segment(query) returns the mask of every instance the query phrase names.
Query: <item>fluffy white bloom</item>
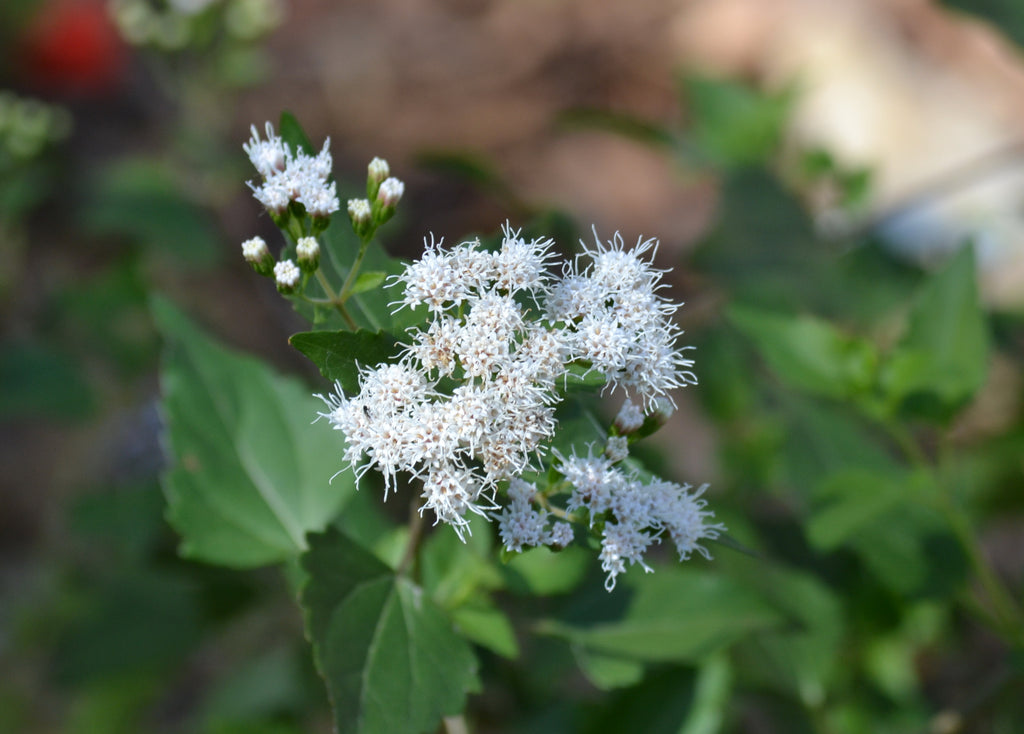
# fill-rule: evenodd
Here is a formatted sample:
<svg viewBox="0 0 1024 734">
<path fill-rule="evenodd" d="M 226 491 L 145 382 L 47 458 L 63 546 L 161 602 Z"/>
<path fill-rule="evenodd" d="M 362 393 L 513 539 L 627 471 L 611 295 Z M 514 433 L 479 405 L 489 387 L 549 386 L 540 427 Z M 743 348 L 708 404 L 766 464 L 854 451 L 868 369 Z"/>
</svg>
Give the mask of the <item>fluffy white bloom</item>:
<svg viewBox="0 0 1024 734">
<path fill-rule="evenodd" d="M 644 563 L 646 549 L 666 536 L 674 542 L 681 558 L 708 553 L 699 542 L 717 536 L 722 526 L 712 524 L 700 491 L 656 479 L 644 481 L 620 468 L 629 455 L 628 435 L 645 423 L 644 407 L 655 418 L 670 404 L 669 389 L 695 382 L 683 349 L 674 346 L 680 332 L 670 319 L 677 306 L 658 294 L 662 273 L 650 267 L 656 242 L 642 239 L 634 249 L 625 248 L 620 235 L 585 252 L 558 277 L 549 271 L 551 240 L 527 240 L 506 225 L 500 247 L 492 252 L 473 239 L 448 249 L 431 237 L 421 258 L 390 279 L 388 286 L 403 288 L 395 309 L 426 305 L 430 323 L 410 329 L 398 363 L 361 368 L 359 393 L 348 397 L 341 391 L 323 398 L 329 410 L 321 415 L 346 436 L 345 459 L 360 476 L 371 468 L 383 474 L 387 494 L 401 472 L 422 482 L 422 511 L 454 527 L 461 537 L 467 530 L 470 511 L 497 521 L 503 545 L 513 552 L 540 545 L 562 548 L 574 540 L 570 522 L 551 522 L 554 513 L 582 523 L 601 535 L 600 557 L 609 590 L 629 565 Z M 563 455 L 549 448 L 557 430 L 556 411 L 571 366 L 579 363 L 602 374 L 611 388 L 621 387 L 630 394 L 616 418 L 617 435 L 609 436 L 599 456 Z M 540 458 L 551 450 L 558 478 L 541 491 L 524 477 L 543 468 Z M 369 204 L 355 199 L 348 204 L 354 220 Z M 370 176 L 385 176 L 386 168 L 371 164 Z M 564 508 L 554 505 L 548 492 L 561 496 Z"/>
<path fill-rule="evenodd" d="M 329 139 L 325 141 L 322 150 L 315 156 L 311 156 L 300 150 L 295 152 L 275 131 L 271 123 L 267 122 L 265 129 L 267 140 L 262 140 L 255 126 L 251 126 L 252 138 L 242 146 L 264 182 L 260 185 L 248 184 L 253 191 L 255 197 L 270 213 L 281 214 L 286 210 L 290 202 L 294 201 L 302 205 L 312 217 L 326 217 L 339 208 L 340 204 L 337 197 L 335 183 L 328 181 L 332 167 L 332 157 L 329 151 Z"/>
</svg>

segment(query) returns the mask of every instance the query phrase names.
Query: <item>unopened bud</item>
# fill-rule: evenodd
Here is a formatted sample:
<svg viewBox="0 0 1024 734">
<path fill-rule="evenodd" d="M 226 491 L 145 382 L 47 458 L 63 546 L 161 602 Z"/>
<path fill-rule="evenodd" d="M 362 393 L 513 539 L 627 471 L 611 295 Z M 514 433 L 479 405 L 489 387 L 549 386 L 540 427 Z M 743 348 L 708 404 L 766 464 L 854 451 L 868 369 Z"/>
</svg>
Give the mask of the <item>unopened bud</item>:
<svg viewBox="0 0 1024 734">
<path fill-rule="evenodd" d="M 611 462 L 616 463 L 623 461 L 629 456 L 628 439 L 625 435 L 613 436 L 608 438 L 604 450 L 604 454 Z"/>
<path fill-rule="evenodd" d="M 313 237 L 303 237 L 298 240 L 296 247 L 296 252 L 299 268 L 305 272 L 312 273 L 317 269 L 319 263 L 320 249 L 317 240 Z"/>
<path fill-rule="evenodd" d="M 374 220 L 378 226 L 389 220 L 394 214 L 396 206 L 404 192 L 404 183 L 397 178 L 389 177 L 381 183 L 373 205 Z"/>
<path fill-rule="evenodd" d="M 390 176 L 390 170 L 387 161 L 378 157 L 374 157 L 368 166 L 368 180 L 373 182 L 378 185 Z"/>
<path fill-rule="evenodd" d="M 369 231 L 373 224 L 372 217 L 372 209 L 369 201 L 365 199 L 349 199 L 347 205 L 348 211 L 353 228 L 357 235 L 362 237 Z"/>
<path fill-rule="evenodd" d="M 626 399 L 615 418 L 614 423 L 615 432 L 619 435 L 625 436 L 633 433 L 639 429 L 644 423 L 644 415 L 642 410 L 639 405 L 628 399 Z"/>
<path fill-rule="evenodd" d="M 274 264 L 274 259 L 269 250 L 265 241 L 261 237 L 257 236 L 242 242 L 242 248 L 243 256 L 248 263 L 252 266 L 255 271 L 261 275 L 267 276 L 272 272 Z"/>
<path fill-rule="evenodd" d="M 277 263 L 273 269 L 278 291 L 284 294 L 294 293 L 299 283 L 301 276 L 301 270 L 290 260 L 284 260 Z"/>
<path fill-rule="evenodd" d="M 404 183 L 397 178 L 391 177 L 382 182 L 377 194 L 377 201 L 385 208 L 392 208 L 397 205 L 404 192 Z"/>
</svg>

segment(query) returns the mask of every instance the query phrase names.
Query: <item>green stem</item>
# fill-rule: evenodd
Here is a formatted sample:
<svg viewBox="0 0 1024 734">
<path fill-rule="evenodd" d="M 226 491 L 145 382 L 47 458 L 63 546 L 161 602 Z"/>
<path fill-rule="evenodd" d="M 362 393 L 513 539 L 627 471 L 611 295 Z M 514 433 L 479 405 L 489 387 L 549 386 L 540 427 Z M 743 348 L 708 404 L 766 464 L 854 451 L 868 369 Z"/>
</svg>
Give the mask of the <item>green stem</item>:
<svg viewBox="0 0 1024 734">
<path fill-rule="evenodd" d="M 351 289 L 355 282 L 356 277 L 359 271 L 368 248 L 370 242 L 369 238 L 361 240 L 360 248 L 357 256 L 343 284 L 340 292 L 338 296 L 338 302 L 343 305 L 349 297 Z"/>
<path fill-rule="evenodd" d="M 328 302 L 336 308 L 348 325 L 353 331 L 358 328 L 339 296 L 335 294 L 322 270 L 318 268 L 316 271 L 316 276 L 328 299 Z"/>
<path fill-rule="evenodd" d="M 403 575 L 407 573 L 412 566 L 416 556 L 422 536 L 425 521 L 423 515 L 419 512 L 420 506 L 419 500 L 415 500 L 410 504 L 409 533 L 409 537 L 401 560 L 396 570 L 396 575 Z"/>
</svg>

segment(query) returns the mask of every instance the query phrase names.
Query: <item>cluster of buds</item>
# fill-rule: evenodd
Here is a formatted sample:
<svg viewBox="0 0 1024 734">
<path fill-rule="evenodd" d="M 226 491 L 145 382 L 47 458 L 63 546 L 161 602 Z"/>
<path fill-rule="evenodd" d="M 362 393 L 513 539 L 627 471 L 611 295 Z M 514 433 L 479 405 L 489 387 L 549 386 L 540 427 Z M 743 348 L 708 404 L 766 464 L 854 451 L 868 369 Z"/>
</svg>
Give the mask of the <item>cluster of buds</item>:
<svg viewBox="0 0 1024 734">
<path fill-rule="evenodd" d="M 368 166 L 367 195 L 366 199 L 350 199 L 347 203 L 347 209 L 354 231 L 363 239 L 369 239 L 377 228 L 389 220 L 394 214 L 396 207 L 404 192 L 404 183 L 391 175 L 387 161 L 375 156 Z"/>
<path fill-rule="evenodd" d="M 339 209 L 335 183 L 330 180 L 332 161 L 327 138 L 319 154 L 312 156 L 291 147 L 268 122 L 265 129 L 266 139 L 262 139 L 253 125 L 251 138 L 243 147 L 262 179 L 259 186 L 249 182 L 255 196 L 290 240 L 279 260 L 273 256 L 265 240 L 257 236 L 242 243 L 243 257 L 259 275 L 274 277 L 278 291 L 286 295 L 301 293 L 307 276 L 317 273 L 320 263 L 321 246 L 318 237 L 330 225 L 330 215 Z M 404 183 L 390 175 L 388 162 L 375 157 L 368 166 L 367 199 L 353 199 L 348 201 L 348 211 L 353 229 L 362 242 L 369 242 L 378 227 L 391 218 L 404 191 Z M 286 257 L 291 242 L 294 242 L 294 257 Z"/>
</svg>

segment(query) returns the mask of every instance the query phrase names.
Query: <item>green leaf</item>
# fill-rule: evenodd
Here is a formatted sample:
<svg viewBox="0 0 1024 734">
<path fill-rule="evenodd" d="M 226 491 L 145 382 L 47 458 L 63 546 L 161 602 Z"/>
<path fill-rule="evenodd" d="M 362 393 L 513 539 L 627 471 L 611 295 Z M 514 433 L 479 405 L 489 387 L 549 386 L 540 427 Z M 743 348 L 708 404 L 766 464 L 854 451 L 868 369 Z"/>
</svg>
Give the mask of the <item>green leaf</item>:
<svg viewBox="0 0 1024 734">
<path fill-rule="evenodd" d="M 598 654 L 579 645 L 574 645 L 572 650 L 581 671 L 594 686 L 604 691 L 635 685 L 641 681 L 647 668 L 643 663 L 621 657 Z"/>
<path fill-rule="evenodd" d="M 283 140 L 291 147 L 293 151 L 301 151 L 309 155 L 316 155 L 317 150 L 313 145 L 295 116 L 290 111 L 282 111 L 279 122 L 279 132 Z"/>
<path fill-rule="evenodd" d="M 501 567 L 510 591 L 521 594 L 543 596 L 569 593 L 583 581 L 592 560 L 591 554 L 582 548 L 574 545 L 557 552 L 544 547 L 532 548 L 512 556 L 507 563 Z"/>
<path fill-rule="evenodd" d="M 317 666 L 327 685 L 334 711 L 337 732 L 397 734 L 436 730 L 441 718 L 461 712 L 467 693 L 478 689 L 476 661 L 468 643 L 454 632 L 449 622 L 423 591 L 336 530 L 310 537 L 311 548 L 302 560 L 310 579 L 302 595 L 308 637 L 312 639 Z"/>
<path fill-rule="evenodd" d="M 847 398 L 867 390 L 872 381 L 877 358 L 875 347 L 865 340 L 845 335 L 827 322 L 807 316 L 789 316 L 736 305 L 729 309 L 729 320 L 742 332 L 752 340 L 770 367 L 786 385 L 814 394 L 835 398 Z"/>
<path fill-rule="evenodd" d="M 359 366 L 371 367 L 388 362 L 395 362 L 400 354 L 401 342 L 391 334 L 383 331 L 375 332 L 360 330 L 355 332 L 347 331 L 335 331 L 301 332 L 290 337 L 289 343 L 316 364 L 325 378 L 332 381 L 340 381 L 345 391 L 350 394 L 359 393 Z"/>
<path fill-rule="evenodd" d="M 754 164 L 766 162 L 778 151 L 781 132 L 789 113 L 791 94 L 787 92 L 771 95 L 764 95 L 750 88 L 728 81 L 694 77 L 685 80 L 685 93 L 690 115 L 693 120 L 693 134 L 701 154 L 716 164 L 728 167 Z"/>
<path fill-rule="evenodd" d="M 77 361 L 71 356 L 44 342 L 13 340 L 0 343 L 0 417 L 5 419 L 44 416 L 51 419 L 76 420 L 88 417 L 95 409 L 95 397 Z"/>
<path fill-rule="evenodd" d="M 781 624 L 786 619 L 757 594 L 719 574 L 701 570 L 660 567 L 654 573 L 624 577 L 613 594 L 631 594 L 624 615 L 610 618 L 572 622 L 550 620 L 540 626 L 542 632 L 562 637 L 595 652 L 637 660 L 695 662 L 749 634 Z"/>
<path fill-rule="evenodd" d="M 101 236 L 124 236 L 146 247 L 161 251 L 179 264 L 208 265 L 215 263 L 221 257 L 220 236 L 213 215 L 198 202 L 189 199 L 181 184 L 175 180 L 162 162 L 140 158 L 119 161 L 102 170 L 90 184 L 87 205 L 83 210 L 83 225 L 90 234 Z"/>
<path fill-rule="evenodd" d="M 163 478 L 170 522 L 182 536 L 181 553 L 188 557 L 235 567 L 251 567 L 284 560 L 306 549 L 305 533 L 324 528 L 354 492 L 354 476 L 348 471 L 335 475 L 340 466 L 342 450 L 337 435 L 324 424 L 311 424 L 322 406 L 301 383 L 275 374 L 257 360 L 225 349 L 198 330 L 178 310 L 162 299 L 152 301 L 153 314 L 166 342 L 162 376 L 165 441 L 172 463 Z"/>
<path fill-rule="evenodd" d="M 913 416 L 947 420 L 966 403 L 983 384 L 987 375 L 990 343 L 985 317 L 979 302 L 973 248 L 966 247 L 956 254 L 944 269 L 926 281 L 910 314 L 907 331 L 884 366 L 882 373 L 882 385 L 892 401 Z"/>
<path fill-rule="evenodd" d="M 451 613 L 456 629 L 465 638 L 501 656 L 512 659 L 518 657 L 519 649 L 514 631 L 508 616 L 487 599 L 481 597 L 454 609 Z"/>
<path fill-rule="evenodd" d="M 881 473 L 863 469 L 850 469 L 832 475 L 820 487 L 817 493 L 820 507 L 813 512 L 807 522 L 807 535 L 811 544 L 821 550 L 830 550 L 843 544 L 899 505 L 906 503 L 920 496 L 920 491 L 928 482 L 927 477 L 906 472 Z"/>
<path fill-rule="evenodd" d="M 357 294 L 376 289 L 383 283 L 388 276 L 388 273 L 380 271 L 361 272 L 352 287 L 350 293 Z"/>
</svg>

